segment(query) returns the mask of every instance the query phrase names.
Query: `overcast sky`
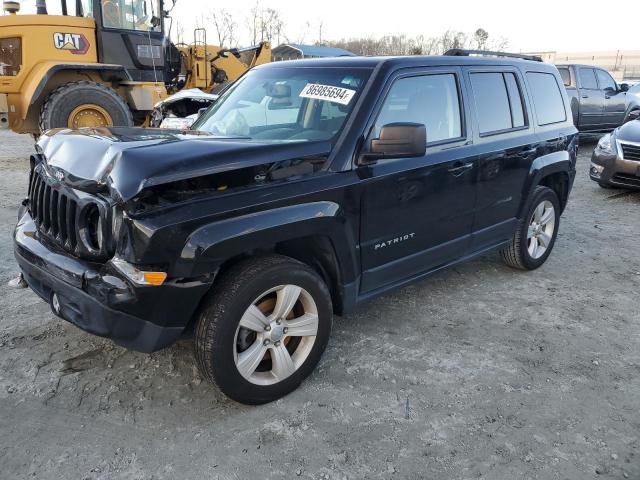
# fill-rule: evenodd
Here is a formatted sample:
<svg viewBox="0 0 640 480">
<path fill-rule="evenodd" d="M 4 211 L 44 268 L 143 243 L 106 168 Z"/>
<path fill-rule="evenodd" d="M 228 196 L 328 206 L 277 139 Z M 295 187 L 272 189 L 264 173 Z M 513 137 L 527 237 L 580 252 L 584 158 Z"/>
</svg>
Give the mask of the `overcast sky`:
<svg viewBox="0 0 640 480">
<path fill-rule="evenodd" d="M 396 0 L 381 2 L 367 2 L 339 0 L 306 1 L 302 0 L 264 0 L 259 3 L 264 8 L 274 8 L 281 12 L 285 22 L 285 31 L 290 42 L 314 43 L 319 38 L 319 22 L 323 22 L 322 35 L 324 40 L 369 36 L 375 37 L 403 33 L 409 36 L 422 35 L 426 37 L 436 36 L 449 29 L 471 33 L 481 27 L 488 31 L 491 37 L 506 37 L 512 51 L 574 51 L 631 49 L 640 51 L 640 34 L 637 28 L 630 28 L 630 24 L 624 22 L 625 12 L 633 16 L 640 13 L 637 1 L 611 2 L 612 9 L 597 9 L 590 7 L 586 1 L 549 0 L 505 1 L 492 0 L 478 1 L 465 0 L 461 1 Z M 233 16 L 237 24 L 241 44 L 246 45 L 250 42 L 246 21 L 250 8 L 257 3 L 253 0 L 214 1 L 208 0 L 178 0 L 172 16 L 184 27 L 185 41 L 191 41 L 192 31 L 200 18 L 205 17 L 213 8 L 226 8 Z M 24 11 L 31 10 L 35 0 L 22 0 Z M 51 11 L 59 4 L 59 0 L 47 0 Z"/>
</svg>

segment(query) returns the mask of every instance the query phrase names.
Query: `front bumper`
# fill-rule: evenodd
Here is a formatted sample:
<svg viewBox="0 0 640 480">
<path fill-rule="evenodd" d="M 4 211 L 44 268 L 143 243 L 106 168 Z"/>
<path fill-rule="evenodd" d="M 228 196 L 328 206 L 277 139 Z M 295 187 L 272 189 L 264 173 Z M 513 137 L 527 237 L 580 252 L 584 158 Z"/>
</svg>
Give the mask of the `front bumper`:
<svg viewBox="0 0 640 480">
<path fill-rule="evenodd" d="M 592 155 L 591 161 L 592 165 L 589 172 L 590 179 L 603 185 L 608 185 L 623 188 L 636 189 L 640 189 L 640 162 L 632 160 L 626 160 L 622 158 L 617 154 L 604 154 L 595 149 Z M 602 171 L 598 174 L 594 166 L 602 167 Z"/>
<path fill-rule="evenodd" d="M 206 281 L 195 281 L 149 287 L 132 285 L 114 269 L 106 265 L 87 263 L 46 245 L 39 240 L 39 233 L 28 211 L 23 208 L 14 235 L 14 251 L 17 262 L 29 287 L 50 305 L 55 294 L 58 300 L 54 313 L 85 331 L 111 339 L 117 344 L 130 349 L 145 352 L 152 352 L 168 346 L 180 338 L 191 319 L 202 297 L 211 285 Z"/>
<path fill-rule="evenodd" d="M 7 94 L 0 94 L 0 129 L 9 129 L 8 105 L 8 101 Z"/>
</svg>

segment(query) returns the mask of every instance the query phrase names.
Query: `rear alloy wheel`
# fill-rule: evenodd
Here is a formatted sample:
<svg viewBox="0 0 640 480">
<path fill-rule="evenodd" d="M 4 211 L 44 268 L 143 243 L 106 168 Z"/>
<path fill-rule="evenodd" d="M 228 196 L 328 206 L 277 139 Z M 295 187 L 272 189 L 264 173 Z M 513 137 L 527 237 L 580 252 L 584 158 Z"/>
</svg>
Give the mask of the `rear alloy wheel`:
<svg viewBox="0 0 640 480">
<path fill-rule="evenodd" d="M 532 259 L 537 260 L 543 256 L 551 244 L 555 231 L 555 221 L 556 213 L 554 205 L 548 200 L 544 200 L 536 207 L 531 218 L 527 233 L 527 249 L 529 254 Z"/>
<path fill-rule="evenodd" d="M 201 310 L 195 334 L 195 353 L 199 368 L 204 376 L 219 387 L 221 391 L 234 400 L 248 404 L 261 404 L 275 400 L 291 392 L 313 371 L 328 342 L 332 318 L 332 305 L 328 288 L 315 271 L 305 264 L 281 255 L 267 255 L 242 261 L 225 272 L 216 284 Z"/>
<path fill-rule="evenodd" d="M 556 193 L 548 187 L 538 186 L 533 193 L 525 216 L 519 223 L 514 234 L 510 245 L 501 251 L 503 259 L 509 266 L 520 269 L 529 270 L 536 269 L 544 263 L 552 251 L 557 235 L 559 225 L 560 207 L 559 201 Z"/>
</svg>

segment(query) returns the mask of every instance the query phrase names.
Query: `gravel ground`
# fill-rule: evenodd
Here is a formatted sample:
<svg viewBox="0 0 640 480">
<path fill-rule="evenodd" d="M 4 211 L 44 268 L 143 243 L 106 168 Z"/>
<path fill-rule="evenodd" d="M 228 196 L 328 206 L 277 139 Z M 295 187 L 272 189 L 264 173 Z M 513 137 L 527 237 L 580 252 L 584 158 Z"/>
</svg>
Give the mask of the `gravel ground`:
<svg viewBox="0 0 640 480">
<path fill-rule="evenodd" d="M 635 248 L 640 237 L 640 193 L 601 189 L 586 177 L 592 143 L 582 147 L 577 179 L 553 254 L 543 268 L 526 274 L 505 267 L 494 253 L 366 304 L 354 314 L 336 319 L 331 341 L 318 369 L 298 390 L 282 400 L 259 408 L 234 404 L 201 378 L 195 368 L 189 341 L 150 355 L 126 351 L 54 317 L 46 304 L 28 290 L 11 289 L 6 284 L 16 273 L 10 237 L 18 204 L 26 189 L 29 138 L 2 133 L 0 139 L 0 332 L 0 478 L 77 479 L 246 479 L 263 478 L 472 479 L 535 479 L 640 478 L 640 259 Z"/>
</svg>

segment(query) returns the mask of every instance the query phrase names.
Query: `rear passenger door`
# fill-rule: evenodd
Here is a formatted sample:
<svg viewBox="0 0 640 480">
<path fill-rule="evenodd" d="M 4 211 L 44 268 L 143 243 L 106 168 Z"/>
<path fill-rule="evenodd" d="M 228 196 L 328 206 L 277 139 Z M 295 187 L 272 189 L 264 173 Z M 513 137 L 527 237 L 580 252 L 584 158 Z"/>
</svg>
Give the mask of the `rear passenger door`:
<svg viewBox="0 0 640 480">
<path fill-rule="evenodd" d="M 370 164 L 360 165 L 357 171 L 363 182 L 361 213 L 361 250 L 362 278 L 361 289 L 363 293 L 397 284 L 439 267 L 465 255 L 468 251 L 475 206 L 477 166 L 472 157 L 471 133 L 466 126 L 467 115 L 461 72 L 459 68 L 433 69 L 404 72 L 391 80 L 378 105 L 367 134 L 367 142 L 377 137 L 382 126 L 398 122 L 424 123 L 427 133 L 427 148 L 425 157 L 411 158 L 382 159 Z"/>
<path fill-rule="evenodd" d="M 576 67 L 578 72 L 578 79 L 580 98 L 580 106 L 579 123 L 578 128 L 581 130 L 596 130 L 604 127 L 604 92 L 599 88 L 594 69 L 587 67 Z"/>
<path fill-rule="evenodd" d="M 530 125 L 528 104 L 525 99 L 522 76 L 519 70 L 511 67 L 499 67 L 479 68 L 467 67 L 466 73 L 472 94 L 473 117 L 477 128 L 474 140 L 477 152 L 478 176 L 477 203 L 472 235 L 472 251 L 478 252 L 496 245 L 511 237 L 517 222 L 516 218 L 524 195 L 524 186 L 531 165 L 536 156 L 536 135 Z"/>
</svg>

